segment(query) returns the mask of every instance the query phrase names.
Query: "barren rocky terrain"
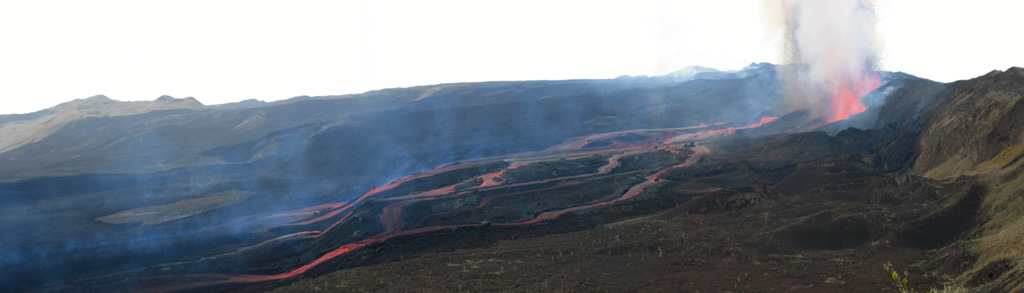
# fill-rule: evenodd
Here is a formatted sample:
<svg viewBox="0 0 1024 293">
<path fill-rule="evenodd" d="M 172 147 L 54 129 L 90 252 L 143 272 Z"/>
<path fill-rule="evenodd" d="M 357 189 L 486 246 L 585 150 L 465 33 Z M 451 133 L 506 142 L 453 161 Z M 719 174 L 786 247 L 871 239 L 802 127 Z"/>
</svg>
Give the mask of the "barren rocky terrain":
<svg viewBox="0 0 1024 293">
<path fill-rule="evenodd" d="M 741 72 L 684 78 L 634 77 L 607 80 L 455 84 L 379 91 L 344 97 L 302 97 L 283 102 L 125 111 L 62 117 L 48 136 L 19 138 L 0 154 L 2 242 L 0 285 L 20 291 L 200 290 L 217 291 L 679 291 L 856 292 L 894 289 L 881 264 L 893 262 L 919 291 L 954 283 L 985 292 L 1021 291 L 1024 228 L 1021 178 L 1024 153 L 1024 70 L 1016 68 L 946 85 L 898 73 L 882 73 L 883 85 L 869 96 L 871 109 L 827 126 L 805 112 L 784 111 L 774 65 L 757 63 Z M 38 121 L 52 112 L 0 117 L 0 128 Z M 165 98 L 146 105 L 189 102 Z"/>
</svg>

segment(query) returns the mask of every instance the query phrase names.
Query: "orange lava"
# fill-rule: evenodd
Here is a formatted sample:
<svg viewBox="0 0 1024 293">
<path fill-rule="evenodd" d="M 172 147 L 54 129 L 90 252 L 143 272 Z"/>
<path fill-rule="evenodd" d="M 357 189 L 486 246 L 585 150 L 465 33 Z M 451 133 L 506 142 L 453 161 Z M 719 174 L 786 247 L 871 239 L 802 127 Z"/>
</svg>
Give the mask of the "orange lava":
<svg viewBox="0 0 1024 293">
<path fill-rule="evenodd" d="M 607 159 L 607 163 L 597 168 L 595 173 L 550 178 L 527 182 L 509 183 L 501 177 L 507 171 L 530 163 L 526 162 L 511 162 L 507 168 L 477 176 L 484 180 L 479 186 L 471 186 L 456 190 L 456 186 L 466 181 L 423 192 L 398 196 L 381 196 L 380 194 L 412 180 L 426 177 L 449 171 L 483 165 L 489 161 L 446 164 L 432 170 L 397 178 L 382 186 L 373 188 L 352 201 L 319 205 L 314 207 L 282 213 L 294 222 L 270 226 L 301 226 L 329 220 L 334 222 L 327 228 L 294 233 L 266 241 L 269 243 L 280 243 L 285 240 L 297 238 L 319 238 L 352 218 L 358 206 L 369 201 L 388 202 L 376 219 L 385 231 L 365 239 L 343 244 L 309 262 L 280 273 L 263 275 L 258 274 L 240 275 L 216 274 L 201 276 L 195 281 L 176 285 L 165 289 L 170 291 L 189 290 L 224 284 L 264 282 L 295 277 L 322 263 L 368 245 L 395 237 L 463 227 L 477 227 L 490 224 L 461 224 L 457 225 L 421 226 L 429 218 L 482 208 L 500 198 L 523 194 L 555 190 L 613 176 L 631 176 L 652 170 L 648 169 L 617 173 L 611 172 L 621 165 L 620 159 L 655 150 L 667 150 L 676 154 L 683 154 L 672 145 L 663 144 L 659 135 L 656 139 L 636 146 L 621 141 L 622 145 L 613 144 L 605 153 L 616 153 Z M 693 151 L 681 164 L 661 168 L 618 196 L 608 200 L 544 211 L 525 221 L 517 222 L 495 223 L 494 226 L 510 226 L 529 225 L 558 218 L 565 214 L 632 199 L 648 188 L 666 182 L 661 176 L 668 170 L 692 166 L 711 151 L 706 147 L 690 145 Z M 476 206 L 421 217 L 415 226 L 406 223 L 407 218 L 403 213 L 408 206 L 417 202 L 462 196 L 470 192 L 484 192 L 504 188 L 509 192 L 483 197 Z M 743 126 L 724 128 L 677 136 L 707 138 L 713 136 L 734 133 L 738 130 L 758 127 L 773 121 L 778 117 L 762 117 L 759 122 Z M 576 148 L 584 146 L 597 138 L 606 139 L 614 136 L 606 134 L 586 137 L 552 147 L 548 152 L 563 154 L 573 154 Z M 706 123 L 696 127 L 657 130 L 660 135 L 678 135 L 677 130 L 707 128 Z M 553 186 L 533 188 L 521 188 L 546 184 L 556 182 Z M 612 133 L 616 135 L 626 132 Z"/>
<path fill-rule="evenodd" d="M 879 87 L 881 83 L 880 76 L 876 74 L 869 74 L 869 75 L 843 83 L 836 88 L 829 100 L 825 115 L 826 123 L 844 120 L 855 114 L 863 112 L 868 109 L 861 101 L 862 97 Z"/>
<path fill-rule="evenodd" d="M 759 122 L 747 125 L 736 127 L 732 127 L 713 130 L 707 130 L 695 133 L 677 136 L 670 139 L 669 143 L 695 140 L 702 139 L 706 139 L 723 135 L 728 135 L 733 134 L 738 130 L 755 128 L 774 121 L 778 119 L 778 117 L 762 117 Z"/>
</svg>

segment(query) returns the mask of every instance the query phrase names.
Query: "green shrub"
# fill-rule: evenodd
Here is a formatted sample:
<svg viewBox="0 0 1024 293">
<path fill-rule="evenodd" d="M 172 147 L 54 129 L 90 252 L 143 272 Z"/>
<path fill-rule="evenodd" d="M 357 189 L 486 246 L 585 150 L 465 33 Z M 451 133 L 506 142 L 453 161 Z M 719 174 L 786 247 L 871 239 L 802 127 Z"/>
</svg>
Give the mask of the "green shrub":
<svg viewBox="0 0 1024 293">
<path fill-rule="evenodd" d="M 887 262 L 883 264 L 883 268 L 886 272 L 890 272 L 891 280 L 897 288 L 900 293 L 907 293 L 918 292 L 908 285 L 909 281 L 908 277 L 900 277 L 900 275 L 891 262 Z M 955 284 L 945 284 L 941 290 L 933 288 L 928 291 L 928 293 L 964 293 L 971 292 L 961 285 Z"/>
</svg>

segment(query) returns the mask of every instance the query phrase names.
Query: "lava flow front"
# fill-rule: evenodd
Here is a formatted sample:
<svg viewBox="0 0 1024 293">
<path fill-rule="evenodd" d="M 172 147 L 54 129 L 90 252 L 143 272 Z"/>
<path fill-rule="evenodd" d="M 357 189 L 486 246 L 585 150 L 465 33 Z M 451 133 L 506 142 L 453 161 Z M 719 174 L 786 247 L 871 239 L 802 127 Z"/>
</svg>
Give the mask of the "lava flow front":
<svg viewBox="0 0 1024 293">
<path fill-rule="evenodd" d="M 194 289 L 220 285 L 243 284 L 280 280 L 299 276 L 324 263 L 358 265 L 359 259 L 339 258 L 365 247 L 399 237 L 471 227 L 483 228 L 533 225 L 554 220 L 570 213 L 601 213 L 599 208 L 626 202 L 667 181 L 662 177 L 667 171 L 694 166 L 711 150 L 698 142 L 773 122 L 776 117 L 766 117 L 751 125 L 731 127 L 718 123 L 693 127 L 626 131 L 591 135 L 574 139 L 540 152 L 493 157 L 464 162 L 446 164 L 431 170 L 399 178 L 379 187 L 373 188 L 351 201 L 328 204 L 278 214 L 253 216 L 248 221 L 275 219 L 256 232 L 275 235 L 269 239 L 238 249 L 234 252 L 206 258 L 200 261 L 207 263 L 222 259 L 263 259 L 268 270 L 237 274 L 227 273 L 235 268 L 224 266 L 225 273 L 191 273 L 184 277 L 165 273 L 144 277 L 155 283 L 174 278 L 196 280 L 190 283 L 167 286 L 168 290 Z M 158 272 L 177 272 L 194 262 L 165 264 L 147 270 Z"/>
</svg>

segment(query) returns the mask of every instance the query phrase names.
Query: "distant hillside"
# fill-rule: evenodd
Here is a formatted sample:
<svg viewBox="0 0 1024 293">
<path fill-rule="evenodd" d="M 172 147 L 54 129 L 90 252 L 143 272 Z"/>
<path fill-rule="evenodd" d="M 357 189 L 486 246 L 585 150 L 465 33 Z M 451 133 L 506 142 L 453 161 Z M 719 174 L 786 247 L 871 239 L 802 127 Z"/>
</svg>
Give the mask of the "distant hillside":
<svg viewBox="0 0 1024 293">
<path fill-rule="evenodd" d="M 744 124 L 756 121 L 762 116 L 777 116 L 780 93 L 772 70 L 760 70 L 743 79 L 688 79 L 684 82 L 664 83 L 657 77 L 628 80 L 604 80 L 502 82 L 451 84 L 374 91 L 363 94 L 338 97 L 302 97 L 274 103 L 246 102 L 210 107 L 206 107 L 191 98 L 179 99 L 164 97 L 151 102 L 117 102 L 101 96 L 70 102 L 32 114 L 0 116 L 0 182 L 45 176 L 62 176 L 103 173 L 144 173 L 183 167 L 245 162 L 271 157 L 296 156 L 304 148 L 307 161 L 326 162 L 315 157 L 322 151 L 312 149 L 324 144 L 324 138 L 346 132 L 348 139 L 332 142 L 329 148 L 346 150 L 343 156 L 331 156 L 330 160 L 376 156 L 382 149 L 377 147 L 358 149 L 370 142 L 405 150 L 406 155 L 390 152 L 385 156 L 399 156 L 382 161 L 402 160 L 407 162 L 375 171 L 387 174 L 423 168 L 445 160 L 455 160 L 491 154 L 537 150 L 564 139 L 588 133 L 643 127 L 671 127 L 716 123 Z M 445 155 L 424 161 L 417 152 L 438 152 L 437 148 L 457 150 L 460 155 Z M 516 134 L 519 144 L 506 144 L 508 134 Z M 325 171 L 323 167 L 311 166 L 316 173 Z"/>
<path fill-rule="evenodd" d="M 6 152 L 28 144 L 40 141 L 70 123 L 84 119 L 102 117 L 113 117 L 137 115 L 156 111 L 175 110 L 201 110 L 207 108 L 193 98 L 175 99 L 168 96 L 162 96 L 155 101 L 147 102 L 123 102 L 115 101 L 101 95 L 97 95 L 86 99 L 80 99 L 58 105 L 52 108 L 29 114 L 17 115 L 0 115 L 0 142 L 0 153 Z"/>
</svg>

